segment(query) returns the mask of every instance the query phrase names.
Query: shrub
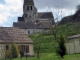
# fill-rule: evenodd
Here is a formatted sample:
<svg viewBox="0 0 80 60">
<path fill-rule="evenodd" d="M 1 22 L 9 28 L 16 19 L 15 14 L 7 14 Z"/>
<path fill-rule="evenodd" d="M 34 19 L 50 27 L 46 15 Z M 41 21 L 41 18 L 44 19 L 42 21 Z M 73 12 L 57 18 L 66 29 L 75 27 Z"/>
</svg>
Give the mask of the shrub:
<svg viewBox="0 0 80 60">
<path fill-rule="evenodd" d="M 59 46 L 58 47 L 56 50 L 56 52 L 59 56 L 63 58 L 64 55 L 66 55 L 66 52 L 65 41 L 64 37 L 61 35 L 60 37 L 60 41 L 58 43 Z"/>
<path fill-rule="evenodd" d="M 8 46 L 10 47 L 9 50 L 6 51 L 6 57 L 12 59 L 13 58 L 17 58 L 18 56 L 18 54 L 15 44 L 10 45 L 12 46 Z"/>
</svg>

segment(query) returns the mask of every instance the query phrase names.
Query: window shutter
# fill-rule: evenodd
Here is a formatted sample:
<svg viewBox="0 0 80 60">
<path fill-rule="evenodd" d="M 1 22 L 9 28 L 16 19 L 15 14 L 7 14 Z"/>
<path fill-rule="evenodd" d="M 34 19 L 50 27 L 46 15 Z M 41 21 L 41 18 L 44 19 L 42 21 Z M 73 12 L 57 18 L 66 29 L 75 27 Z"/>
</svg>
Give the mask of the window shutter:
<svg viewBox="0 0 80 60">
<path fill-rule="evenodd" d="M 26 52 L 29 53 L 29 46 L 26 46 Z"/>
</svg>

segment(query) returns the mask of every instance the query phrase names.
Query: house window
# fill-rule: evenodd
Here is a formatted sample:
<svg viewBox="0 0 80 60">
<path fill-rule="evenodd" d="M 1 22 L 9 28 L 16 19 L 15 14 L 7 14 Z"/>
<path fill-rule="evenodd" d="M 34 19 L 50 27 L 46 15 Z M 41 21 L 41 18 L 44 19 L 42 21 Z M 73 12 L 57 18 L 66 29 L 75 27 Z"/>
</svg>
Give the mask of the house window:
<svg viewBox="0 0 80 60">
<path fill-rule="evenodd" d="M 30 34 L 30 30 L 28 30 L 28 34 Z"/>
<path fill-rule="evenodd" d="M 24 51 L 25 51 L 25 45 L 21 45 L 21 50 Z"/>
<path fill-rule="evenodd" d="M 6 50 L 10 49 L 9 48 L 8 44 L 7 46 L 6 44 Z"/>
<path fill-rule="evenodd" d="M 20 55 L 23 56 L 24 56 L 25 49 L 25 45 L 20 45 L 22 46 L 18 46 L 18 47 L 20 51 Z"/>
<path fill-rule="evenodd" d="M 29 6 L 27 6 L 27 10 L 29 10 Z"/>
<path fill-rule="evenodd" d="M 32 11 L 32 7 L 31 5 L 31 9 Z"/>
<path fill-rule="evenodd" d="M 26 52 L 29 53 L 29 46 L 26 46 Z"/>
</svg>

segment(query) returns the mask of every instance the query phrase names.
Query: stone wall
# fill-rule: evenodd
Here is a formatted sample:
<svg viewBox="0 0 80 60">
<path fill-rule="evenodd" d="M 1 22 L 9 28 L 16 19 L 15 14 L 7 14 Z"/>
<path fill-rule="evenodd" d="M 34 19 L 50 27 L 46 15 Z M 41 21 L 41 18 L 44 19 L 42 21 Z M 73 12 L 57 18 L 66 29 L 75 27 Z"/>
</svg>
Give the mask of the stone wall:
<svg viewBox="0 0 80 60">
<path fill-rule="evenodd" d="M 2 59 L 5 57 L 4 53 L 5 55 L 5 51 L 4 44 L 0 44 L 0 59 Z"/>
<path fill-rule="evenodd" d="M 23 29 L 21 30 L 27 34 L 27 35 L 32 34 L 33 34 L 46 31 L 46 29 Z M 30 31 L 30 32 L 29 33 L 29 31 Z"/>
<path fill-rule="evenodd" d="M 7 45 L 8 45 L 10 49 L 11 44 L 0 44 L 0 59 L 5 59 L 6 46 Z M 28 54 L 26 55 L 30 56 L 34 56 L 34 53 L 33 44 L 23 44 L 19 43 L 21 44 L 16 44 L 16 46 L 21 46 L 22 45 L 29 46 L 29 53 L 24 52 L 26 53 L 24 55 Z M 20 54 L 18 54 L 18 57 L 20 57 Z"/>
<path fill-rule="evenodd" d="M 34 5 L 26 5 L 24 10 L 24 14 L 27 14 L 27 17 L 24 17 L 25 22 L 32 21 L 33 22 L 37 20 L 38 15 L 36 7 Z M 29 7 L 29 10 L 27 10 L 27 7 Z M 32 6 L 32 10 L 31 11 L 31 6 Z"/>
</svg>

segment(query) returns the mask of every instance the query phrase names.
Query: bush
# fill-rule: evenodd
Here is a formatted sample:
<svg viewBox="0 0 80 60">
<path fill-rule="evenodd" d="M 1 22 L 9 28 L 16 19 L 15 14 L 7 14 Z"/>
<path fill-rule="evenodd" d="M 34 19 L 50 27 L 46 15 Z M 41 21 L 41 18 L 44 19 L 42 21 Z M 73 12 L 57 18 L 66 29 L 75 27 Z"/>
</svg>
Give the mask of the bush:
<svg viewBox="0 0 80 60">
<path fill-rule="evenodd" d="M 17 58 L 18 56 L 16 48 L 17 47 L 13 44 L 12 43 L 11 50 L 12 58 Z"/>
<path fill-rule="evenodd" d="M 61 34 L 60 39 L 60 40 L 58 44 L 59 45 L 57 49 L 56 48 L 56 52 L 60 57 L 64 58 L 62 57 L 67 54 L 66 53 L 65 40 L 64 38 Z"/>
<path fill-rule="evenodd" d="M 10 45 L 12 46 L 8 46 L 10 47 L 9 50 L 6 51 L 6 57 L 12 59 L 13 58 L 17 58 L 18 56 L 18 54 L 15 44 Z"/>
</svg>

